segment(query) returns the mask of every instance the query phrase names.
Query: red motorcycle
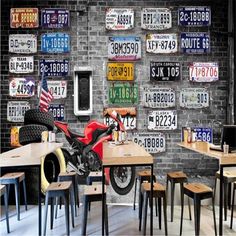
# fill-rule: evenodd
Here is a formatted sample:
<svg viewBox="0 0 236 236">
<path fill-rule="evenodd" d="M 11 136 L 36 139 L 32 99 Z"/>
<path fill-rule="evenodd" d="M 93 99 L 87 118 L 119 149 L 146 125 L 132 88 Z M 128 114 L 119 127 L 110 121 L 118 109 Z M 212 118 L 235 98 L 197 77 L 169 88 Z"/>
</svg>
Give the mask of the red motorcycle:
<svg viewBox="0 0 236 236">
<path fill-rule="evenodd" d="M 97 171 L 102 169 L 102 145 L 104 141 L 112 141 L 112 133 L 115 128 L 119 131 L 125 131 L 124 125 L 121 121 L 119 113 L 113 111 L 110 116 L 114 119 L 114 123 L 109 126 L 94 120 L 90 121 L 85 127 L 83 134 L 76 133 L 70 130 L 68 123 L 56 121 L 54 123 L 57 128 L 59 132 L 63 132 L 70 146 L 69 150 L 73 150 L 71 154 L 67 149 L 62 149 L 67 165 L 77 172 L 80 177 L 85 178 L 89 175 L 90 171 Z M 134 183 L 135 177 L 135 167 L 130 167 L 124 166 L 122 167 L 113 167 L 107 170 L 106 171 L 107 182 L 110 179 L 111 184 L 115 192 L 121 195 L 127 194 L 132 188 Z M 116 121 L 117 125 L 114 124 Z"/>
</svg>

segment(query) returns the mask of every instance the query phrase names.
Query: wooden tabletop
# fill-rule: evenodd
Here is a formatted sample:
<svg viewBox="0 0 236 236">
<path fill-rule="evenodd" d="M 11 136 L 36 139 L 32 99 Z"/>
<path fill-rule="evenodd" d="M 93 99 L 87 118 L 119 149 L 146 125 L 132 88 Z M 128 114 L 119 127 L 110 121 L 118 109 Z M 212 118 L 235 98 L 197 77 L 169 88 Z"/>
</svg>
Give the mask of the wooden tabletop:
<svg viewBox="0 0 236 236">
<path fill-rule="evenodd" d="M 0 167 L 23 166 L 40 165 L 41 163 L 41 157 L 42 157 L 50 153 L 63 146 L 63 143 L 52 143 L 46 142 L 44 143 L 34 143 L 19 147 L 6 152 L 0 154 Z"/>
<path fill-rule="evenodd" d="M 206 142 L 198 142 L 190 143 L 180 142 L 182 143 L 178 143 L 177 145 L 185 148 L 199 153 L 205 155 L 215 158 L 219 159 L 220 165 L 232 165 L 232 166 L 236 165 L 236 153 L 234 153 L 224 154 L 223 152 L 219 151 L 210 150 L 210 144 Z"/>
<path fill-rule="evenodd" d="M 115 145 L 114 143 L 110 142 L 104 142 L 103 145 L 103 166 L 120 165 L 131 165 L 135 164 L 136 165 L 149 164 L 153 164 L 153 157 L 142 147 L 135 143 L 131 141 L 127 141 L 126 143 L 119 145 Z"/>
</svg>

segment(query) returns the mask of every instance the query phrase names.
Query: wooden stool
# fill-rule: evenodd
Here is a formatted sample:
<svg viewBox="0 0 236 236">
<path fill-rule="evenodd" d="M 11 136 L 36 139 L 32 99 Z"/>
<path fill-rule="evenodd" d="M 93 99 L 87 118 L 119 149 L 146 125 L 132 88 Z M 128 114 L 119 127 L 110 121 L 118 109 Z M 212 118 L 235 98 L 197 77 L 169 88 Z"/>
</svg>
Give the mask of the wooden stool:
<svg viewBox="0 0 236 236">
<path fill-rule="evenodd" d="M 7 233 L 10 233 L 9 221 L 8 212 L 8 194 L 6 188 L 6 186 L 4 185 L 0 185 L 0 196 L 4 195 L 4 201 L 5 211 L 6 221 L 7 229 Z"/>
<path fill-rule="evenodd" d="M 24 183 L 23 184 L 24 199 L 25 207 L 26 212 L 27 210 L 27 205 L 26 190 L 25 177 L 25 173 L 23 172 L 14 172 L 12 173 L 8 173 L 0 177 L 0 184 L 2 184 L 6 185 L 7 191 L 9 193 L 11 183 L 12 184 L 14 184 L 15 190 L 15 197 L 17 213 L 17 218 L 19 222 L 20 219 L 20 182 Z"/>
<path fill-rule="evenodd" d="M 181 218 L 180 231 L 180 235 L 182 235 L 183 212 L 184 210 L 184 194 L 186 194 L 186 195 L 194 200 L 194 212 L 195 230 L 195 235 L 199 235 L 200 231 L 200 218 L 201 200 L 212 198 L 213 215 L 214 221 L 215 235 L 217 235 L 216 222 L 215 214 L 214 197 L 212 189 L 204 184 L 200 183 L 190 183 L 188 184 L 184 184 L 183 188 L 181 190 L 181 196 L 182 194 L 181 201 Z"/>
<path fill-rule="evenodd" d="M 82 235 L 86 235 L 87 217 L 88 211 L 88 207 L 90 202 L 101 201 L 102 201 L 102 185 L 98 184 L 100 185 L 89 185 L 85 186 L 84 191 L 84 211 L 82 225 Z M 104 195 L 105 199 L 105 206 L 106 204 L 105 213 L 105 226 L 106 234 L 107 236 L 109 231 L 108 228 L 108 212 L 106 202 L 106 189 Z"/>
<path fill-rule="evenodd" d="M 69 230 L 69 199 L 70 197 L 71 207 L 71 208 L 72 227 L 74 227 L 74 214 L 73 209 L 74 197 L 73 193 L 72 182 L 70 181 L 66 181 L 62 182 L 52 182 L 48 187 L 46 191 L 45 211 L 45 215 L 44 220 L 45 220 L 44 225 L 44 231 L 43 235 L 46 235 L 47 215 L 49 200 L 50 198 L 51 200 L 51 225 L 51 229 L 53 229 L 54 202 L 54 198 L 57 197 L 62 197 L 64 200 L 65 208 L 66 228 L 67 235 L 69 235 L 70 231 Z"/>
<path fill-rule="evenodd" d="M 231 171 L 225 170 L 223 173 L 223 192 L 224 210 L 224 214 L 225 222 L 227 219 L 227 200 L 228 202 L 228 207 L 230 210 L 231 200 L 231 185 L 235 180 L 236 182 L 236 170 L 229 170 Z M 215 180 L 214 195 L 214 197 L 216 193 L 216 189 L 217 179 L 220 179 L 220 171 L 217 171 L 215 175 Z"/>
<path fill-rule="evenodd" d="M 174 210 L 174 200 L 175 188 L 175 184 L 179 183 L 180 185 L 180 190 L 183 186 L 183 182 L 184 183 L 188 182 L 187 176 L 184 172 L 180 171 L 176 171 L 178 172 L 171 172 L 167 173 L 166 189 L 167 193 L 167 198 L 168 196 L 168 184 L 170 180 L 171 188 L 171 222 L 173 222 Z M 189 215 L 191 221 L 191 211 L 190 202 L 188 199 L 189 209 Z"/>
<path fill-rule="evenodd" d="M 234 202 L 236 187 L 236 182 L 234 182 L 233 187 L 233 195 L 232 199 L 231 212 L 231 216 L 230 229 L 232 229 L 233 223 L 233 216 L 234 206 Z"/>
<path fill-rule="evenodd" d="M 79 204 L 80 204 L 79 200 L 78 185 L 77 180 L 77 176 L 76 172 L 72 172 L 74 171 L 70 172 L 63 172 L 59 173 L 58 178 L 58 182 L 69 181 L 73 182 L 72 183 L 72 186 L 74 195 L 75 203 L 74 201 L 75 212 L 75 216 L 77 216 L 77 212 L 76 203 L 79 209 Z M 55 218 L 57 218 L 58 201 L 58 198 L 56 201 L 56 205 Z M 60 203 L 60 207 L 61 209 L 61 205 Z"/>
<path fill-rule="evenodd" d="M 93 182 L 102 182 L 102 172 L 100 171 L 91 171 L 88 177 L 87 178 L 86 183 L 87 181 L 87 185 L 92 185 Z"/>
<path fill-rule="evenodd" d="M 163 205 L 164 219 L 165 231 L 165 235 L 169 234 L 168 233 L 167 228 L 167 209 L 166 194 L 166 190 L 164 186 L 158 183 L 154 183 L 153 186 L 153 197 L 156 199 L 158 199 L 158 207 L 159 215 L 158 213 L 159 219 L 159 229 L 161 229 L 161 199 L 163 199 Z M 139 229 L 141 232 L 142 216 L 142 211 L 144 210 L 144 216 L 143 227 L 144 235 L 146 235 L 146 228 L 147 214 L 148 198 L 150 202 L 151 184 L 149 183 L 142 183 L 141 187 L 141 191 L 144 196 L 141 205 L 141 213 L 139 217 Z M 143 206 L 143 210 L 142 209 Z"/>
</svg>

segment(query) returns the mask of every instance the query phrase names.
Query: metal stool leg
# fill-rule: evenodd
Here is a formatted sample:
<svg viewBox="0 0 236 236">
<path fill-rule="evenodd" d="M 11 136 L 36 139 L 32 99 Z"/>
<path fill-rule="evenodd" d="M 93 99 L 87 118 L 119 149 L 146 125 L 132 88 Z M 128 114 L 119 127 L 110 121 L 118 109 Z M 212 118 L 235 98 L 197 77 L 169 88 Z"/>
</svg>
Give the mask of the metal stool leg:
<svg viewBox="0 0 236 236">
<path fill-rule="evenodd" d="M 147 192 L 145 192 L 144 199 L 143 209 L 144 213 L 143 228 L 143 235 L 146 235 L 146 229 L 147 217 L 148 203 L 148 197 L 149 199 Z"/>
<path fill-rule="evenodd" d="M 180 230 L 180 235 L 182 235 L 182 231 L 183 219 L 184 205 L 184 193 L 183 188 L 179 189 L 181 190 L 181 215 Z"/>
<path fill-rule="evenodd" d="M 217 235 L 217 230 L 216 221 L 215 210 L 214 197 L 213 195 L 212 197 L 212 201 L 213 213 L 214 227 L 215 232 L 215 236 Z"/>
<path fill-rule="evenodd" d="M 165 235 L 168 235 L 167 222 L 167 207 L 166 194 L 163 198 L 163 205 L 164 219 L 165 231 Z"/>
<path fill-rule="evenodd" d="M 19 187 L 19 183 L 18 180 L 15 184 L 15 197 L 17 212 L 17 220 L 20 221 L 20 197 L 19 194 L 20 196 L 19 192 L 20 190 L 19 189 L 20 185 Z"/>
<path fill-rule="evenodd" d="M 26 186 L 25 179 L 23 179 L 23 187 L 24 197 L 25 209 L 27 212 L 27 199 L 26 190 Z"/>
<path fill-rule="evenodd" d="M 55 198 L 51 197 L 51 208 L 50 223 L 50 229 L 53 229 L 53 225 L 54 213 L 54 199 Z"/>
<path fill-rule="evenodd" d="M 69 216 L 69 193 L 68 191 L 65 195 L 64 199 L 65 209 L 66 226 L 66 230 L 68 236 L 70 234 L 70 230 L 68 229 L 70 229 Z"/>
<path fill-rule="evenodd" d="M 234 204 L 235 192 L 236 190 L 234 186 L 233 193 L 232 201 L 231 212 L 231 218 L 230 225 L 230 229 L 232 229 L 233 223 L 233 218 Z"/>
<path fill-rule="evenodd" d="M 44 222 L 44 226 L 43 235 L 45 236 L 46 234 L 47 219 L 48 207 L 49 198 L 48 193 L 46 193 L 45 208 Z"/>
<path fill-rule="evenodd" d="M 7 189 L 5 189 L 4 196 L 4 201 L 5 211 L 6 219 L 7 233 L 10 233 L 9 221 L 8 208 L 8 196 Z"/>
<path fill-rule="evenodd" d="M 159 228 L 161 231 L 161 199 L 159 196 L 158 201 L 158 210 L 159 224 Z"/>
<path fill-rule="evenodd" d="M 175 188 L 175 184 L 173 180 L 171 180 L 171 222 L 173 222 L 174 208 L 174 198 Z"/>
<path fill-rule="evenodd" d="M 137 178 L 136 176 L 135 183 L 134 196 L 133 209 L 134 210 L 135 210 L 136 196 L 137 180 Z"/>
<path fill-rule="evenodd" d="M 88 204 L 89 206 L 88 198 L 86 195 L 84 198 L 84 208 L 82 226 L 82 235 L 86 235 L 87 218 L 88 210 Z"/>
</svg>

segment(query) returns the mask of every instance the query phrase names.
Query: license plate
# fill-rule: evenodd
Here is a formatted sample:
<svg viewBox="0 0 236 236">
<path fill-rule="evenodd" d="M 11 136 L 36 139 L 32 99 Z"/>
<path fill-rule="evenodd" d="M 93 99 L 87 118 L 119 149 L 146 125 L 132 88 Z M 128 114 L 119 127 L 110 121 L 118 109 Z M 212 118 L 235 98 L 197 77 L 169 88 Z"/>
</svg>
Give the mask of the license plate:
<svg viewBox="0 0 236 236">
<path fill-rule="evenodd" d="M 24 122 L 24 116 L 26 111 L 30 109 L 30 105 L 29 102 L 25 101 L 8 101 L 7 106 L 7 120 L 11 122 Z"/>
<path fill-rule="evenodd" d="M 57 81 L 53 80 L 49 80 L 47 81 L 48 89 L 51 93 L 53 95 L 53 99 L 57 99 L 66 98 L 67 96 L 67 81 L 63 80 Z M 39 81 L 38 92 L 38 96 L 39 96 L 41 84 Z"/>
<path fill-rule="evenodd" d="M 107 79 L 110 80 L 121 80 L 130 81 L 134 80 L 134 63 L 124 62 L 126 63 L 114 62 L 108 62 L 107 65 Z"/>
<path fill-rule="evenodd" d="M 178 25 L 185 26 L 210 26 L 211 24 L 211 11 L 210 7 L 202 6 L 198 6 L 196 7 L 194 6 L 190 7 L 182 7 L 178 9 Z"/>
<path fill-rule="evenodd" d="M 179 62 L 150 62 L 150 80 L 153 81 L 176 81 L 181 79 L 181 66 Z"/>
<path fill-rule="evenodd" d="M 70 26 L 70 14 L 69 10 L 61 9 L 43 9 L 41 15 L 41 21 L 42 27 L 47 28 L 66 28 Z"/>
<path fill-rule="evenodd" d="M 104 119 L 104 124 L 108 125 L 108 126 L 114 123 L 117 127 L 118 124 L 110 117 L 110 115 L 114 110 L 121 115 L 121 119 L 124 125 L 126 130 L 131 130 L 136 129 L 136 120 L 137 112 L 136 107 L 127 107 L 125 108 L 104 108 L 104 113 L 103 111 Z"/>
<path fill-rule="evenodd" d="M 143 96 L 143 105 L 144 107 L 157 108 L 164 108 L 175 107 L 175 92 L 173 89 L 169 88 L 150 88 L 148 89 L 144 89 Z"/>
<path fill-rule="evenodd" d="M 173 130 L 177 129 L 177 111 L 175 110 L 162 110 L 158 111 L 149 111 L 148 116 L 148 130 Z"/>
<path fill-rule="evenodd" d="M 199 141 L 202 141 L 212 143 L 213 141 L 213 132 L 212 128 L 205 128 L 201 127 L 197 127 L 192 129 L 197 133 L 196 135 L 197 137 L 195 138 Z"/>
<path fill-rule="evenodd" d="M 43 34 L 41 37 L 41 50 L 42 52 L 51 53 L 65 53 L 70 52 L 70 36 L 66 33 L 46 33 L 48 34 Z"/>
<path fill-rule="evenodd" d="M 37 36 L 32 34 L 10 34 L 9 37 L 9 52 L 14 53 L 28 54 L 37 52 Z"/>
<path fill-rule="evenodd" d="M 209 33 L 198 32 L 194 32 L 190 33 L 186 32 L 188 33 L 181 33 L 180 40 L 181 40 L 181 44 L 180 47 L 182 52 L 185 53 L 190 53 L 194 54 L 203 53 L 209 53 L 210 51 L 210 37 Z"/>
<path fill-rule="evenodd" d="M 40 71 L 40 75 L 44 74 L 45 77 L 49 76 L 54 77 L 61 77 L 68 76 L 69 74 L 69 60 L 65 59 L 61 60 L 47 59 L 41 59 L 39 62 Z"/>
<path fill-rule="evenodd" d="M 119 36 L 115 37 L 109 37 L 108 50 L 108 58 L 109 60 L 120 61 L 133 61 L 140 60 L 141 58 L 141 39 L 140 37 L 130 36 L 125 37 Z"/>
<path fill-rule="evenodd" d="M 143 8 L 141 12 L 141 28 L 149 30 L 161 30 L 168 29 L 172 27 L 172 18 L 170 9 L 166 8 Z"/>
<path fill-rule="evenodd" d="M 209 107 L 209 95 L 208 91 L 204 88 L 185 88 L 187 89 L 182 89 L 180 92 L 180 107 L 189 108 L 193 109 L 204 108 Z"/>
<path fill-rule="evenodd" d="M 21 146 L 19 142 L 19 131 L 21 127 L 22 126 L 12 126 L 10 132 L 10 138 L 11 142 L 10 143 L 11 147 L 17 147 Z"/>
<path fill-rule="evenodd" d="M 133 9 L 115 8 L 108 8 L 106 11 L 106 19 L 105 17 L 106 23 L 106 29 L 111 30 L 128 30 L 133 28 L 134 26 L 134 11 Z"/>
<path fill-rule="evenodd" d="M 109 88 L 109 103 L 112 104 L 137 104 L 138 102 L 138 85 L 133 83 L 121 83 L 117 82 L 119 83 L 112 83 Z"/>
<path fill-rule="evenodd" d="M 190 81 L 199 82 L 211 82 L 219 80 L 219 70 L 218 63 L 216 62 L 203 62 L 205 63 L 197 62 L 193 62 L 189 67 L 189 79 Z"/>
<path fill-rule="evenodd" d="M 28 73 L 32 73 L 34 70 L 34 57 L 32 56 L 27 56 L 23 57 L 10 57 L 9 62 L 9 72 L 12 73 L 23 73 L 21 74 Z"/>
<path fill-rule="evenodd" d="M 165 137 L 163 133 L 136 133 L 132 135 L 132 141 L 138 144 L 142 147 L 144 147 L 147 152 L 152 153 L 158 153 L 165 152 L 165 145 L 166 147 L 165 141 Z"/>
<path fill-rule="evenodd" d="M 65 120 L 64 119 L 64 105 L 60 104 L 51 104 L 49 107 L 49 111 L 53 113 L 54 120 L 61 121 Z"/>
<path fill-rule="evenodd" d="M 11 78 L 9 84 L 9 95 L 12 97 L 33 97 L 35 94 L 35 80 L 32 78 L 28 77 L 26 78 Z"/>
<path fill-rule="evenodd" d="M 176 53 L 178 50 L 178 45 L 177 34 L 147 34 L 146 37 L 146 51 L 150 53 L 158 53 L 163 54 Z"/>
<path fill-rule="evenodd" d="M 38 28 L 39 24 L 38 15 L 38 8 L 11 8 L 10 15 L 10 27 L 13 28 Z"/>
</svg>

